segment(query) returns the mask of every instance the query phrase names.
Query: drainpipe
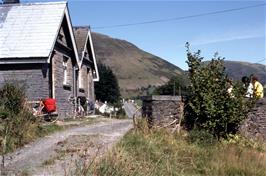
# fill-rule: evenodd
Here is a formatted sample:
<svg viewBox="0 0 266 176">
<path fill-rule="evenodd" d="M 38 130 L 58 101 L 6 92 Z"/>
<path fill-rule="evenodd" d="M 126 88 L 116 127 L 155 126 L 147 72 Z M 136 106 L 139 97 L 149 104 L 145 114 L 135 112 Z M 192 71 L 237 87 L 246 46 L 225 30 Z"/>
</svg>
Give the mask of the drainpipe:
<svg viewBox="0 0 266 176">
<path fill-rule="evenodd" d="M 77 85 L 76 72 L 78 69 L 75 65 L 73 68 L 73 90 L 74 104 L 74 119 L 76 115 L 77 103 Z"/>
</svg>

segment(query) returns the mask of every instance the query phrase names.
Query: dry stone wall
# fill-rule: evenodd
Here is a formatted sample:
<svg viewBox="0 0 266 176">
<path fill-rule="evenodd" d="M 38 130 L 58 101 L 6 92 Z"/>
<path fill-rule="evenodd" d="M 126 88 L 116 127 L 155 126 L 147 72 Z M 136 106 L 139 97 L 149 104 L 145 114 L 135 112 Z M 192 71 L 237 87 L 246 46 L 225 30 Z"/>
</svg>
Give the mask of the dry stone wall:
<svg viewBox="0 0 266 176">
<path fill-rule="evenodd" d="M 244 122 L 240 128 L 240 132 L 246 136 L 250 138 L 253 138 L 260 139 L 266 142 L 266 100 L 265 98 L 257 101 L 255 106 L 248 115 L 248 117 Z"/>
<path fill-rule="evenodd" d="M 142 98 L 143 102 L 142 111 L 142 116 L 148 119 L 150 125 L 155 126 L 163 126 L 168 124 L 172 122 L 176 119 L 179 119 L 180 115 L 180 109 L 181 97 L 179 96 L 148 96 Z"/>
</svg>

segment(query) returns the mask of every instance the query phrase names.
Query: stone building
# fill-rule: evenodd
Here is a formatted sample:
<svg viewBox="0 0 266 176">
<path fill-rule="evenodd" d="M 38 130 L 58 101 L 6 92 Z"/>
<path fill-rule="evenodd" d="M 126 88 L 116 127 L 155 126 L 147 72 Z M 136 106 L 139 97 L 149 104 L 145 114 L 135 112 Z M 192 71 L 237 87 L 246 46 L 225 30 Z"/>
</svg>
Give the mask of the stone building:
<svg viewBox="0 0 266 176">
<path fill-rule="evenodd" d="M 91 33 L 90 29 L 91 28 L 83 26 L 85 27 L 74 27 L 74 33 L 78 51 L 79 57 L 79 67 L 80 69 L 78 73 L 78 93 L 77 93 L 79 98 L 87 100 L 87 102 L 94 102 L 95 100 L 94 87 L 94 83 L 95 81 L 99 81 L 99 77 L 97 65 L 94 50 Z M 84 106 L 86 106 L 86 102 L 84 105 L 84 101 L 80 103 Z"/>
<path fill-rule="evenodd" d="M 14 81 L 25 86 L 26 94 L 29 100 L 37 100 L 41 98 L 51 97 L 56 99 L 58 113 L 61 118 L 72 114 L 74 110 L 74 101 L 77 96 L 77 71 L 79 68 L 79 58 L 71 22 L 66 2 L 32 3 L 15 3 L 11 2 L 0 5 L 0 87 L 7 81 Z"/>
</svg>

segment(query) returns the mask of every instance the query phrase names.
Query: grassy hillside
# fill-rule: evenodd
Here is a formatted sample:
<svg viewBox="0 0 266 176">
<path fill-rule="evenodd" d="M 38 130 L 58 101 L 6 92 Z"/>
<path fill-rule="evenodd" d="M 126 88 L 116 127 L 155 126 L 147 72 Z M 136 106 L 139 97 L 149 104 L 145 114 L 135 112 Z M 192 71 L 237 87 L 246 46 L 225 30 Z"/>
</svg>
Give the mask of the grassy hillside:
<svg viewBox="0 0 266 176">
<path fill-rule="evenodd" d="M 118 78 L 120 88 L 122 89 L 122 93 L 125 97 L 127 95 L 126 90 L 129 91 L 140 89 L 141 87 L 156 86 L 162 85 L 168 81 L 170 77 L 181 74 L 183 71 L 179 68 L 172 64 L 158 57 L 144 51 L 140 49 L 136 46 L 124 40 L 115 39 L 108 36 L 97 33 L 92 34 L 94 46 L 98 62 L 101 62 L 110 67 Z"/>
<path fill-rule="evenodd" d="M 257 64 L 245 62 L 235 61 L 225 61 L 225 64 L 226 70 L 231 78 L 232 78 L 236 80 L 242 80 L 240 79 L 244 76 L 249 76 L 250 74 L 254 74 L 258 76 L 259 80 L 264 84 L 266 84 L 266 66 L 261 64 Z"/>
</svg>

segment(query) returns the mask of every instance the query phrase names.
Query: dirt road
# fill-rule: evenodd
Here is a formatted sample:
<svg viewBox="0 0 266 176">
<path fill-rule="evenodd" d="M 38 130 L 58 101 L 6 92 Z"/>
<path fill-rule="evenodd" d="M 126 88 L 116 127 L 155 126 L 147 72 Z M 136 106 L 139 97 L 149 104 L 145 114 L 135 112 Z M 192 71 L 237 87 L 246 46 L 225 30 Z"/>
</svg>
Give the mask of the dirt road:
<svg viewBox="0 0 266 176">
<path fill-rule="evenodd" d="M 94 158 L 102 155 L 128 131 L 132 128 L 131 120 L 121 120 L 112 119 L 94 124 L 71 128 L 61 132 L 56 133 L 41 139 L 7 156 L 6 163 L 6 167 L 11 175 L 15 173 L 33 175 L 73 175 L 75 171 L 75 168 L 80 167 L 86 163 L 93 162 Z"/>
</svg>

